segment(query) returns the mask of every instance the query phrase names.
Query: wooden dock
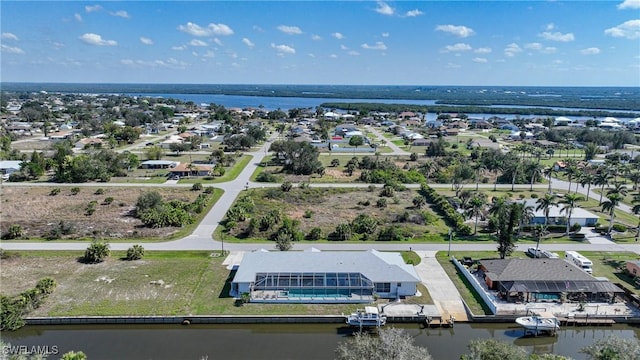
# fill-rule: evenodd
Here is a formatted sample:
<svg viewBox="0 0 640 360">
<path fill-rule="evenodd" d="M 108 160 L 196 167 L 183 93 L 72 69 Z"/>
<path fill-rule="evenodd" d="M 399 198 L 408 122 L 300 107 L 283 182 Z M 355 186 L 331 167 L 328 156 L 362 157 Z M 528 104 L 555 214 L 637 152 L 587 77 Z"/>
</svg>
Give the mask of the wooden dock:
<svg viewBox="0 0 640 360">
<path fill-rule="evenodd" d="M 610 326 L 615 325 L 616 321 L 610 318 L 606 318 L 583 316 L 578 317 L 573 317 L 559 318 L 560 323 L 564 326 Z"/>
</svg>

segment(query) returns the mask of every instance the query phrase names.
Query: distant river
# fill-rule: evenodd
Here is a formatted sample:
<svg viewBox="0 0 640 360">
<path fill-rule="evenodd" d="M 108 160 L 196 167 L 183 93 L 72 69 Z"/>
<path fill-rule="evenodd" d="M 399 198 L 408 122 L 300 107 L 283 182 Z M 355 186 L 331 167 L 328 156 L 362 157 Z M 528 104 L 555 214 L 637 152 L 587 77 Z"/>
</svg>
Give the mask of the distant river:
<svg viewBox="0 0 640 360">
<path fill-rule="evenodd" d="M 60 326 L 28 326 L 15 332 L 2 333 L 2 338 L 13 345 L 40 346 L 57 346 L 62 353 L 72 350 L 80 350 L 86 353 L 90 360 L 109 359 L 186 359 L 190 360 L 211 359 L 276 359 L 283 360 L 287 359 L 322 360 L 334 358 L 334 351 L 340 342 L 347 340 L 351 333 L 350 329 L 337 324 L 270 324 L 230 325 L 212 325 L 170 326 L 160 325 Z M 560 330 L 557 337 L 522 338 L 523 330 L 512 324 L 460 324 L 452 328 L 439 328 L 421 329 L 418 325 L 410 324 L 397 325 L 406 330 L 414 339 L 416 344 L 426 347 L 435 360 L 456 360 L 467 351 L 467 344 L 474 339 L 497 339 L 521 346 L 531 353 L 553 353 L 571 357 L 576 360 L 587 359 L 579 350 L 597 340 L 613 335 L 620 337 L 636 339 L 640 338 L 640 328 L 626 325 L 616 325 L 612 327 L 567 327 Z"/>
<path fill-rule="evenodd" d="M 221 105 L 227 108 L 235 107 L 240 108 L 247 108 L 251 107 L 255 108 L 262 107 L 268 111 L 279 109 L 284 111 L 295 108 L 309 108 L 314 109 L 321 104 L 330 102 L 351 103 L 374 103 L 397 104 L 421 105 L 426 106 L 435 105 L 435 100 L 380 99 L 322 98 L 292 97 L 276 97 L 254 96 L 230 95 L 208 94 L 193 94 L 175 93 L 171 94 L 161 93 L 127 93 L 124 95 L 133 96 L 140 96 L 158 98 L 171 98 L 183 101 L 191 101 L 198 105 L 203 104 L 214 104 Z M 617 112 L 621 110 L 594 109 L 584 108 L 567 108 L 536 106 L 496 105 L 491 105 L 490 108 L 538 108 L 545 109 L 550 108 L 558 110 L 576 111 L 583 110 L 599 110 Z M 493 116 L 493 114 L 473 114 L 473 117 L 486 118 Z M 506 117 L 515 117 L 515 115 L 506 115 L 502 114 L 495 116 Z M 433 116 L 426 120 L 436 119 L 436 114 L 428 114 Z M 628 111 L 624 112 L 636 113 L 640 114 L 640 112 Z M 583 117 L 576 117 L 577 120 Z"/>
</svg>

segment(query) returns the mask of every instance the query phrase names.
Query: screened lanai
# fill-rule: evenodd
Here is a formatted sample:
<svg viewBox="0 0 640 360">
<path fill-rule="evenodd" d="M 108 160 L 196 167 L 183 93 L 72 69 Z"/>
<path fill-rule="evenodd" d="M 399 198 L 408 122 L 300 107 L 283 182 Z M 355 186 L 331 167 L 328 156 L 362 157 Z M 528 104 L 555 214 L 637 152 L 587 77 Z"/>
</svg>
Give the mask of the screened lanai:
<svg viewBox="0 0 640 360">
<path fill-rule="evenodd" d="M 359 273 L 290 273 L 257 273 L 252 289 L 252 295 L 258 295 L 267 294 L 271 296 L 294 298 L 302 297 L 303 298 L 344 298 L 373 296 L 374 285 L 372 281 Z"/>
</svg>

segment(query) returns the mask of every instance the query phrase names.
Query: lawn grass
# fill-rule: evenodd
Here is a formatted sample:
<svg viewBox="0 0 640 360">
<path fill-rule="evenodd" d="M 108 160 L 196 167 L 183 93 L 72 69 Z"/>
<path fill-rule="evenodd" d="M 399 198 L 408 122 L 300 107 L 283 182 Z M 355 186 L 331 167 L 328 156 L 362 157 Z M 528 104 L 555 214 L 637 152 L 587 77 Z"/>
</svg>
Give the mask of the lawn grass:
<svg viewBox="0 0 640 360">
<path fill-rule="evenodd" d="M 593 263 L 593 276 L 602 277 L 606 277 L 612 282 L 620 284 L 636 294 L 640 295 L 640 289 L 634 285 L 633 280 L 624 270 L 626 265 L 625 266 L 627 260 L 640 260 L 640 255 L 630 252 L 613 252 L 591 251 L 581 251 L 580 253 L 591 260 Z M 563 252 L 561 256 L 565 256 Z"/>
<path fill-rule="evenodd" d="M 491 315 L 492 313 L 465 277 L 460 273 L 447 255 L 447 252 L 441 251 L 436 253 L 436 258 L 458 290 L 462 298 L 470 310 L 472 314 L 479 315 Z M 461 259 L 466 256 L 472 257 L 473 259 L 488 258 L 498 258 L 499 256 L 497 251 L 481 251 L 470 252 L 457 251 L 455 252 L 451 252 L 451 256 Z"/>
<path fill-rule="evenodd" d="M 402 250 L 401 255 L 406 264 L 411 264 L 415 266 L 419 265 L 421 262 L 421 257 L 416 253 L 412 251 L 403 251 Z"/>
</svg>

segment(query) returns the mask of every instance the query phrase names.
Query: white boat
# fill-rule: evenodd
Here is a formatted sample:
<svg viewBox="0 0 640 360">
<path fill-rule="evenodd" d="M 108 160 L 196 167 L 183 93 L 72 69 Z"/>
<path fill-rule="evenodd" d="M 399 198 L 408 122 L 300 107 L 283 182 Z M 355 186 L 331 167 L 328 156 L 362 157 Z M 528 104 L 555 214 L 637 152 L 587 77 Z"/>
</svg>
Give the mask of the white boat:
<svg viewBox="0 0 640 360">
<path fill-rule="evenodd" d="M 552 314 L 548 313 L 539 313 L 531 316 L 519 317 L 515 320 L 517 324 L 523 327 L 527 330 L 538 332 L 550 332 L 554 333 L 560 327 L 558 319 Z"/>
<path fill-rule="evenodd" d="M 375 326 L 382 326 L 386 324 L 386 315 L 380 314 L 378 308 L 374 306 L 367 306 L 363 309 L 359 309 L 355 312 L 347 316 L 346 323 L 352 326 L 368 327 Z"/>
</svg>

